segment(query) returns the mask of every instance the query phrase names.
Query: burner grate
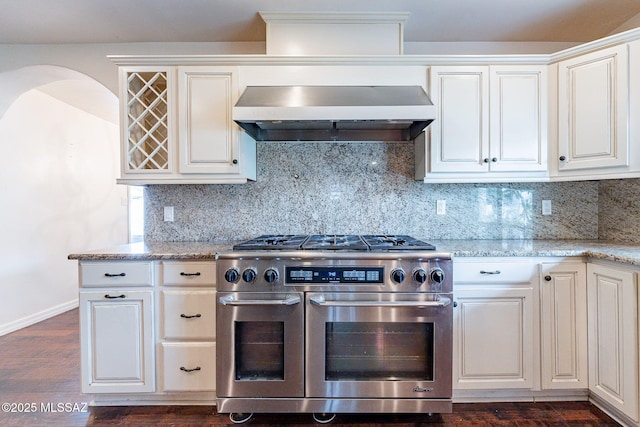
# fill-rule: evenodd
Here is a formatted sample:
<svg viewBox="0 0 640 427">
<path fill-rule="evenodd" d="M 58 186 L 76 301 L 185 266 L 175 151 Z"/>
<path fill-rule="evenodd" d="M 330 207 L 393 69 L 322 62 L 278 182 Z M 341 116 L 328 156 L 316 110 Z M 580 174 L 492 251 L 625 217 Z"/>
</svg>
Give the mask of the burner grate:
<svg viewBox="0 0 640 427">
<path fill-rule="evenodd" d="M 264 235 L 232 246 L 234 251 L 251 250 L 319 250 L 342 251 L 372 251 L 376 252 L 393 251 L 428 250 L 436 250 L 435 246 L 406 235 L 337 235 Z"/>
<path fill-rule="evenodd" d="M 309 250 L 360 250 L 365 251 L 369 250 L 369 246 L 364 242 L 360 236 L 356 235 L 311 235 L 307 241 L 302 245 L 302 249 Z"/>
</svg>

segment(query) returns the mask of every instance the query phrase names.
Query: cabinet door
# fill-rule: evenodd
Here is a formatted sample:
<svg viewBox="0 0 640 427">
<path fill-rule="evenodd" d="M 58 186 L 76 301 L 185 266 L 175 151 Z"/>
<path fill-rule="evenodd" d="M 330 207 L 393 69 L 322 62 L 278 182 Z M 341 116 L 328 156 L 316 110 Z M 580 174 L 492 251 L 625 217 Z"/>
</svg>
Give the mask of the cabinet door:
<svg viewBox="0 0 640 427">
<path fill-rule="evenodd" d="M 152 392 L 155 388 L 154 352 L 152 328 L 153 322 L 152 291 L 133 291 L 117 289 L 102 291 L 80 291 L 80 317 L 82 393 L 115 393 Z"/>
<path fill-rule="evenodd" d="M 587 277 L 588 307 L 589 361 L 589 390 L 594 394 L 633 419 L 638 421 L 638 360 L 637 285 L 631 272 L 596 264 L 588 264 Z"/>
<path fill-rule="evenodd" d="M 577 57 L 559 63 L 558 89 L 559 103 L 559 146 L 559 171 L 593 168 L 628 166 L 628 93 L 628 47 L 624 44 Z"/>
<path fill-rule="evenodd" d="M 207 173 L 234 174 L 239 172 L 237 127 L 232 119 L 232 108 L 237 96 L 238 90 L 236 69 L 232 67 L 209 67 L 193 66 L 193 67 L 178 67 L 179 85 L 179 119 L 180 173 Z"/>
<path fill-rule="evenodd" d="M 587 339 L 587 308 L 586 285 L 586 265 L 582 263 L 542 263 L 541 268 L 541 358 L 541 381 L 543 389 L 588 389 Z"/>
<path fill-rule="evenodd" d="M 490 66 L 490 171 L 502 172 L 543 171 L 547 170 L 547 66 Z"/>
<path fill-rule="evenodd" d="M 454 312 L 454 358 L 453 385 L 454 389 L 497 389 L 514 388 L 529 389 L 533 387 L 533 288 L 525 286 L 499 286 L 485 287 L 481 285 L 455 287 L 454 292 L 458 305 Z"/>
<path fill-rule="evenodd" d="M 121 145 L 121 170 L 123 178 L 130 177 L 140 178 L 145 175 L 163 175 L 171 173 L 174 167 L 173 108 L 174 75 L 171 67 L 138 67 L 134 68 L 122 67 L 120 71 L 120 95 Z"/>
<path fill-rule="evenodd" d="M 431 140 L 431 151 L 430 172 L 483 172 L 489 170 L 489 164 L 483 161 L 489 154 L 489 80 L 487 67 L 459 66 L 452 67 L 436 66 L 430 68 L 430 95 L 438 110 L 436 119 L 428 129 Z"/>
</svg>

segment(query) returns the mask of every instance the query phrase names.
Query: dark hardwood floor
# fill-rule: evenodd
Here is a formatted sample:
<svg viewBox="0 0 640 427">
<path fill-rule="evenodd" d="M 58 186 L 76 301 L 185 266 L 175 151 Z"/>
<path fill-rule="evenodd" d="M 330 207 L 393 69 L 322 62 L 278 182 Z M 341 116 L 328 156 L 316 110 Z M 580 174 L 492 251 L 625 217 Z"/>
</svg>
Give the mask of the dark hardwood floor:
<svg viewBox="0 0 640 427">
<path fill-rule="evenodd" d="M 226 414 L 216 414 L 213 406 L 94 407 L 85 407 L 91 398 L 80 393 L 80 375 L 78 310 L 74 310 L 0 338 L 0 401 L 3 405 L 0 414 L 1 426 L 175 426 L 215 426 L 232 425 Z M 429 424 L 451 426 L 618 426 L 616 422 L 587 402 L 546 402 L 542 403 L 455 404 L 453 414 L 419 415 L 339 414 L 330 426 L 370 427 L 374 426 L 415 427 Z M 244 425 L 251 426 L 292 426 L 317 425 L 309 414 L 259 414 Z"/>
</svg>

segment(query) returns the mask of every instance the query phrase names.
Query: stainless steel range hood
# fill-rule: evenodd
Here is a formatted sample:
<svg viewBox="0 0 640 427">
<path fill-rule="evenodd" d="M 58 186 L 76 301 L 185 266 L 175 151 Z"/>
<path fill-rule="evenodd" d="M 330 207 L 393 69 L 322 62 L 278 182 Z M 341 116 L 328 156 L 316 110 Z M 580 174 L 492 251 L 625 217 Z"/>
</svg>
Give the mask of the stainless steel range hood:
<svg viewBox="0 0 640 427">
<path fill-rule="evenodd" d="M 435 119 L 436 109 L 422 87 L 418 86 L 248 86 L 233 109 L 233 120 L 257 141 L 407 141 L 412 140 Z"/>
</svg>

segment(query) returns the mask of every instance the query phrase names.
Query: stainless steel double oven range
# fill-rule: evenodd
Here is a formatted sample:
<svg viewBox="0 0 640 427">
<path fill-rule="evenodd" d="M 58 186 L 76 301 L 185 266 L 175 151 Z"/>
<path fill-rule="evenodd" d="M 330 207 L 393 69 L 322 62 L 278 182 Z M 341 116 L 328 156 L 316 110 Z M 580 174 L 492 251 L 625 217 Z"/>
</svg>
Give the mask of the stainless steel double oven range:
<svg viewBox="0 0 640 427">
<path fill-rule="evenodd" d="M 335 413 L 420 413 L 451 412 L 452 368 L 452 265 L 450 254 L 438 251 L 431 245 L 408 236 L 386 235 L 365 236 L 353 235 L 277 235 L 260 237 L 234 246 L 233 251 L 220 254 L 217 263 L 218 279 L 217 332 L 217 403 L 219 413 L 229 413 L 233 422 L 245 422 L 252 413 L 304 412 L 313 413 L 317 422 L 328 422 Z"/>
</svg>

